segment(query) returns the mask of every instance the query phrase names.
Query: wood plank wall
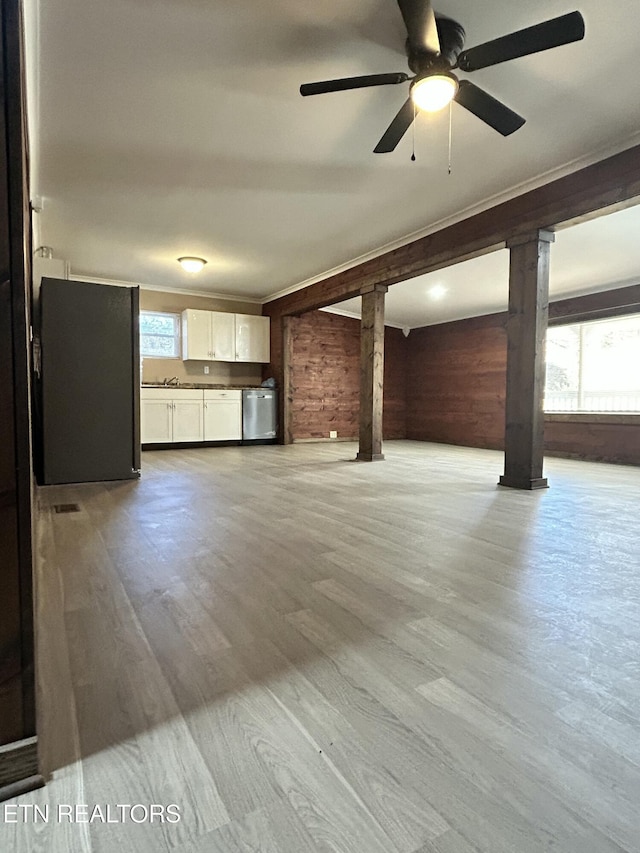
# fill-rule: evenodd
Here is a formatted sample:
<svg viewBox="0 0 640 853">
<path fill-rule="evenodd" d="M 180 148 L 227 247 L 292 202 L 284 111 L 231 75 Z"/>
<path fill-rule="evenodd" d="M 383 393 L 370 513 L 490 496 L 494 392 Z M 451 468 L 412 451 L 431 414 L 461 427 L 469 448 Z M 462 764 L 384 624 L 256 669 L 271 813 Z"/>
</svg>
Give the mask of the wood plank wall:
<svg viewBox="0 0 640 853">
<path fill-rule="evenodd" d="M 410 390 L 407 403 L 407 438 L 497 449 L 502 449 L 504 440 L 504 418 L 507 346 L 506 313 L 442 324 L 411 331 L 407 341 L 407 385 Z"/>
<path fill-rule="evenodd" d="M 293 361 L 292 372 L 293 440 L 328 438 L 331 430 L 337 431 L 339 438 L 357 438 L 359 417 L 359 347 L 360 325 L 358 320 L 321 311 L 313 311 L 291 320 Z M 385 438 L 405 438 L 405 340 L 400 330 L 387 328 L 385 332 L 385 390 L 383 416 Z"/>
<path fill-rule="evenodd" d="M 385 330 L 385 360 L 384 383 L 383 416 L 383 438 L 388 439 L 401 439 L 406 438 L 406 418 L 407 384 L 406 366 L 407 362 L 407 340 L 400 329 L 388 327 Z"/>
<path fill-rule="evenodd" d="M 507 347 L 506 338 L 506 312 L 413 330 L 407 340 L 407 438 L 412 439 L 502 450 L 504 438 L 504 409 Z M 548 419 L 545 424 L 545 452 L 550 455 L 558 455 L 587 460 L 640 464 L 640 423 L 599 423 L 597 415 L 591 423 L 582 415 L 579 420 L 558 422 Z"/>
<path fill-rule="evenodd" d="M 563 422 L 545 421 L 545 452 L 549 455 L 554 455 L 586 460 L 611 462 L 625 464 L 640 465 L 640 416 L 635 424 L 611 423 L 589 422 L 584 420 Z"/>
<path fill-rule="evenodd" d="M 328 438 L 330 430 L 336 430 L 340 439 L 358 437 L 359 409 L 359 323 L 354 319 L 319 311 L 303 315 L 292 320 L 292 345 L 293 357 L 292 374 L 293 422 L 292 429 L 293 439 Z"/>
</svg>

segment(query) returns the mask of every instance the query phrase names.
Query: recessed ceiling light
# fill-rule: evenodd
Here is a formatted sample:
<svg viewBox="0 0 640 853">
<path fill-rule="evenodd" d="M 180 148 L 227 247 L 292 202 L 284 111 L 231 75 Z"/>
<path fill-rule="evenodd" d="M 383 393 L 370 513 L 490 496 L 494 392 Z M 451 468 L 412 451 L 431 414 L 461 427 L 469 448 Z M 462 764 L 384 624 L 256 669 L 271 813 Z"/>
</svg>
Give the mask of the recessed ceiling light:
<svg viewBox="0 0 640 853">
<path fill-rule="evenodd" d="M 447 288 L 440 284 L 435 284 L 428 292 L 429 297 L 434 300 L 440 300 L 445 296 L 447 292 Z"/>
<path fill-rule="evenodd" d="M 201 271 L 207 262 L 205 259 L 194 257 L 186 257 L 177 258 L 179 263 L 180 263 L 184 270 L 190 273 L 196 273 Z"/>
</svg>

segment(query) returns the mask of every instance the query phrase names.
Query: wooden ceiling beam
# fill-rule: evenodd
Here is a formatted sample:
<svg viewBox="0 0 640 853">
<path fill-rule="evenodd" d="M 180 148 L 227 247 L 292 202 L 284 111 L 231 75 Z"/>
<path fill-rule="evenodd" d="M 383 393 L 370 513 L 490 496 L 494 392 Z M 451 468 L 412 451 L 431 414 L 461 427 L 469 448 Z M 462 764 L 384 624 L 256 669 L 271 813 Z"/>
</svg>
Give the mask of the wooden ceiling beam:
<svg viewBox="0 0 640 853">
<path fill-rule="evenodd" d="M 620 316 L 624 314 L 640 313 L 640 285 L 636 284 L 621 288 L 579 296 L 575 296 L 551 302 L 549 306 L 549 325 L 562 325 L 568 322 L 575 323 L 587 320 L 601 319 L 612 316 Z"/>
<path fill-rule="evenodd" d="M 475 215 L 294 292 L 265 303 L 263 313 L 272 317 L 296 315 L 330 305 L 357 296 L 363 288 L 378 285 L 388 286 L 503 247 L 517 234 L 544 229 L 553 230 L 558 224 L 576 221 L 604 208 L 624 206 L 640 196 L 640 144 L 627 150 L 502 203 Z"/>
</svg>

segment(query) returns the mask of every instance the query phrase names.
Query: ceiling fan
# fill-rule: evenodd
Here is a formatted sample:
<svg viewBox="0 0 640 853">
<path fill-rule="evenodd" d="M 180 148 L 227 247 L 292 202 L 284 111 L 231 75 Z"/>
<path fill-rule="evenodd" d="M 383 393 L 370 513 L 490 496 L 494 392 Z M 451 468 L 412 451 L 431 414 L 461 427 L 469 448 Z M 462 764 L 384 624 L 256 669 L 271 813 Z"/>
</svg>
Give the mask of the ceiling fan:
<svg viewBox="0 0 640 853">
<path fill-rule="evenodd" d="M 458 22 L 434 12 L 430 0 L 397 0 L 408 34 L 406 46 L 409 67 L 415 76 L 411 77 L 403 72 L 369 75 L 303 84 L 300 88 L 301 95 L 306 96 L 353 89 L 410 82 L 410 94 L 374 149 L 375 154 L 392 152 L 414 120 L 416 108 L 431 111 L 441 109 L 453 100 L 468 110 L 502 135 L 507 136 L 519 129 L 526 122 L 523 118 L 485 91 L 467 80 L 459 80 L 452 69 L 470 72 L 524 56 L 581 40 L 585 33 L 584 18 L 576 11 L 493 40 L 464 51 L 465 30 Z"/>
</svg>

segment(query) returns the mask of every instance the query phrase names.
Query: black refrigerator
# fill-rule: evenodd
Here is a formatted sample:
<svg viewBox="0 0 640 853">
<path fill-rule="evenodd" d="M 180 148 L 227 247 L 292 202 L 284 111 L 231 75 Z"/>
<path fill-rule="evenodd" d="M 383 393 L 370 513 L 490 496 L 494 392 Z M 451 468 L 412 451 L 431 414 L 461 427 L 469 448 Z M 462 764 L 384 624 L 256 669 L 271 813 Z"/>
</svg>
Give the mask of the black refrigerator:
<svg viewBox="0 0 640 853">
<path fill-rule="evenodd" d="M 139 307 L 139 288 L 42 278 L 40 292 L 40 371 L 38 403 L 40 410 L 40 483 L 53 484 L 130 479 L 139 477 L 140 463 L 139 394 L 140 372 L 138 321 Z"/>
</svg>

